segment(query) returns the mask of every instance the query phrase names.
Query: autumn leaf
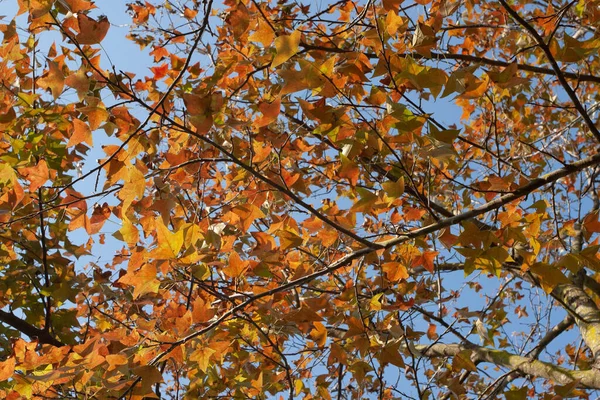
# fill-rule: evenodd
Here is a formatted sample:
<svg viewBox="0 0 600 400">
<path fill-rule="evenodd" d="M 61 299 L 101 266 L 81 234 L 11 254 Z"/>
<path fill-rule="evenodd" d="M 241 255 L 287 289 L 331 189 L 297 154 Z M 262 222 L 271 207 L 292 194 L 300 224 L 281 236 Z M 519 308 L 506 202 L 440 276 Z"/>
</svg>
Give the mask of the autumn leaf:
<svg viewBox="0 0 600 400">
<path fill-rule="evenodd" d="M 123 216 L 122 221 L 122 226 L 118 233 L 119 237 L 126 243 L 130 246 L 136 245 L 139 240 L 139 232 L 135 225 L 127 218 Z"/>
<path fill-rule="evenodd" d="M 401 264 L 397 262 L 390 262 L 382 264 L 382 269 L 386 276 L 391 282 L 395 282 L 404 279 L 408 279 L 409 275 L 406 267 Z"/>
<path fill-rule="evenodd" d="M 157 217 L 155 220 L 155 225 L 157 240 L 157 248 L 152 251 L 152 257 L 159 259 L 176 259 L 183 245 L 184 238 L 184 234 L 183 230 L 177 230 L 176 232 L 172 232 L 168 227 L 164 225 L 162 217 Z"/>
<path fill-rule="evenodd" d="M 30 14 L 31 14 L 32 18 L 39 18 L 47 14 L 51 10 L 53 3 L 54 5 L 54 0 L 29 0 L 28 2 Z"/>
<path fill-rule="evenodd" d="M 404 193 L 405 187 L 404 178 L 400 177 L 396 182 L 386 182 L 382 183 L 382 187 L 388 196 L 394 199 L 399 198 Z"/>
<path fill-rule="evenodd" d="M 126 211 L 136 198 L 140 200 L 143 196 L 146 186 L 146 179 L 142 173 L 138 169 L 133 166 L 128 168 L 127 179 L 123 185 L 123 188 L 119 191 L 117 195 L 122 201 L 122 208 L 123 212 L 127 212 Z"/>
<path fill-rule="evenodd" d="M 249 40 L 256 42 L 260 42 L 264 47 L 270 46 L 273 41 L 275 37 L 275 33 L 274 33 L 272 28 L 262 18 L 258 18 L 258 28 L 253 34 L 249 36 Z"/>
<path fill-rule="evenodd" d="M 276 53 L 271 64 L 272 69 L 282 64 L 288 60 L 298 52 L 301 35 L 301 32 L 296 30 L 289 35 L 282 35 L 275 38 L 274 43 L 275 43 Z"/>
<path fill-rule="evenodd" d="M 40 160 L 35 166 L 22 168 L 18 172 L 27 179 L 30 183 L 29 189 L 32 193 L 43 185 L 50 179 L 50 175 L 49 171 L 48 166 L 45 160 Z"/>
<path fill-rule="evenodd" d="M 79 26 L 79 32 L 75 38 L 80 45 L 91 45 L 100 43 L 105 37 L 108 31 L 110 24 L 106 16 L 101 16 L 97 21 L 85 14 L 78 14 L 77 18 Z"/>
<path fill-rule="evenodd" d="M 233 278 L 237 278 L 241 276 L 245 272 L 249 265 L 247 261 L 243 261 L 237 253 L 233 252 L 229 257 L 227 265 L 223 269 L 223 273 L 227 276 Z"/>
<path fill-rule="evenodd" d="M 159 288 L 160 282 L 157 278 L 157 272 L 156 267 L 152 264 L 144 264 L 138 269 L 134 269 L 130 270 L 118 280 L 118 282 L 134 287 L 133 296 L 134 298 L 138 298 L 143 295 L 149 293 L 157 293 Z"/>
<path fill-rule="evenodd" d="M 345 178 L 354 186 L 357 184 L 359 176 L 359 170 L 358 165 L 343 154 L 340 154 L 341 166 L 338 173 L 341 178 Z"/>
<path fill-rule="evenodd" d="M 465 370 L 473 372 L 478 371 L 476 366 L 471 359 L 472 352 L 468 350 L 463 350 L 453 358 L 452 363 L 452 368 L 458 371 Z"/>
<path fill-rule="evenodd" d="M 327 331 L 326 327 L 320 322 L 316 321 L 313 324 L 314 328 L 312 329 L 310 333 L 311 337 L 319 347 L 325 345 L 327 338 Z"/>
<path fill-rule="evenodd" d="M 88 234 L 93 234 L 98 233 L 104 224 L 106 220 L 110 217 L 111 213 L 111 209 L 106 202 L 101 205 L 97 205 L 94 207 L 92 215 L 90 219 L 90 226 L 88 230 L 87 229 Z"/>
<path fill-rule="evenodd" d="M 48 72 L 37 81 L 41 88 L 49 89 L 54 99 L 56 99 L 62 94 L 65 83 L 65 77 L 58 63 L 50 60 L 48 62 Z"/>
<path fill-rule="evenodd" d="M 270 102 L 261 102 L 258 107 L 263 116 L 256 121 L 256 126 L 259 127 L 265 126 L 276 120 L 280 112 L 281 102 L 281 98 L 278 97 Z"/>
<path fill-rule="evenodd" d="M 546 263 L 541 262 L 533 264 L 529 269 L 540 279 L 542 287 L 546 293 L 550 293 L 557 286 L 561 284 L 565 284 L 569 282 L 567 278 L 560 270 L 553 266 Z"/>
<path fill-rule="evenodd" d="M 13 374 L 15 370 L 16 363 L 16 359 L 14 357 L 10 357 L 5 360 L 6 361 L 1 361 L 0 364 L 0 382 L 3 382 L 9 379 Z"/>
<path fill-rule="evenodd" d="M 84 122 L 78 119 L 73 119 L 73 133 L 69 139 L 69 142 L 67 143 L 67 147 L 75 146 L 83 142 L 87 143 L 88 145 L 93 146 L 92 132 L 89 126 Z"/>
<path fill-rule="evenodd" d="M 216 351 L 207 346 L 200 345 L 190 354 L 189 359 L 190 361 L 197 362 L 198 366 L 201 371 L 206 372 L 209 366 L 210 360 L 212 356 L 216 353 Z"/>
</svg>

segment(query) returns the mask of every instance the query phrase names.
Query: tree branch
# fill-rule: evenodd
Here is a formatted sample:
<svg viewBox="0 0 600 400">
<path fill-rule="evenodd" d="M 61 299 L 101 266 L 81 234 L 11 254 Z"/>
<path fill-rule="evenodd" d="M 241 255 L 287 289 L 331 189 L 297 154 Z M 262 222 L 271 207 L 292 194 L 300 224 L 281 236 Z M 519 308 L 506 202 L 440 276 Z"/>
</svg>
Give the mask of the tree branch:
<svg viewBox="0 0 600 400">
<path fill-rule="evenodd" d="M 487 58 L 464 54 L 444 53 L 431 52 L 430 56 L 425 56 L 421 54 L 413 53 L 395 54 L 399 57 L 404 58 L 410 57 L 417 60 L 425 59 L 428 60 L 436 60 L 440 61 L 447 60 L 454 60 L 465 61 L 485 65 L 501 67 L 507 67 L 513 63 L 505 61 L 495 60 Z M 533 72 L 540 74 L 557 76 L 556 71 L 550 68 L 540 67 L 517 63 L 517 69 L 521 71 Z M 560 72 L 566 78 L 582 82 L 593 82 L 600 83 L 600 76 L 567 72 Z M 345 53 L 353 51 L 344 49 L 325 46 L 318 46 L 302 43 L 299 45 L 308 50 L 315 50 L 336 53 Z M 369 59 L 379 59 L 378 55 L 374 53 L 364 53 Z"/>
<path fill-rule="evenodd" d="M 546 56 L 551 65 L 555 75 L 559 81 L 562 87 L 585 122 L 591 133 L 600 141 L 600 133 L 589 115 L 579 100 L 576 94 L 567 81 L 564 74 L 560 68 L 550 49 L 538 32 L 513 9 L 507 4 L 505 0 L 499 0 L 504 9 L 532 36 Z"/>
<path fill-rule="evenodd" d="M 31 338 L 36 338 L 40 344 L 49 344 L 58 347 L 66 345 L 52 336 L 47 330 L 38 328 L 34 326 L 10 312 L 7 312 L 0 310 L 0 321 L 12 327 Z"/>
<path fill-rule="evenodd" d="M 534 359 L 513 354 L 505 351 L 486 348 L 481 346 L 466 344 L 443 344 L 439 343 L 431 346 L 423 345 L 415 346 L 415 349 L 420 352 L 421 356 L 430 358 L 455 356 L 462 351 L 468 350 L 472 351 L 471 358 L 473 362 L 486 362 L 512 369 L 526 375 L 539 378 L 547 379 L 559 384 L 567 384 L 578 381 L 580 386 L 588 388 L 600 389 L 600 371 L 593 369 L 582 371 L 574 371 Z"/>
</svg>

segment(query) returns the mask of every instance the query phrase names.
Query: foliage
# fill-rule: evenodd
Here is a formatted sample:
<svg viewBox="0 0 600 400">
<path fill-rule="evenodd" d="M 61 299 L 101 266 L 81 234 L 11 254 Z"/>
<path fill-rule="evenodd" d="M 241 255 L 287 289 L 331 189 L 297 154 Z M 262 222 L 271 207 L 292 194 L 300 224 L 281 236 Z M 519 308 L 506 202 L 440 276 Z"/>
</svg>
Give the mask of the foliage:
<svg viewBox="0 0 600 400">
<path fill-rule="evenodd" d="M 4 398 L 300 398 L 459 399 L 589 398 L 600 385 L 600 288 L 598 171 L 600 133 L 596 125 L 600 99 L 600 0 L 385 0 L 316 2 L 237 0 L 146 1 L 131 3 L 128 39 L 153 58 L 146 77 L 122 70 L 101 47 L 116 27 L 88 0 L 18 0 L 19 17 L 1 25 L 0 70 L 0 344 L 0 395 Z M 96 163 L 89 154 L 99 149 L 105 155 Z"/>
</svg>

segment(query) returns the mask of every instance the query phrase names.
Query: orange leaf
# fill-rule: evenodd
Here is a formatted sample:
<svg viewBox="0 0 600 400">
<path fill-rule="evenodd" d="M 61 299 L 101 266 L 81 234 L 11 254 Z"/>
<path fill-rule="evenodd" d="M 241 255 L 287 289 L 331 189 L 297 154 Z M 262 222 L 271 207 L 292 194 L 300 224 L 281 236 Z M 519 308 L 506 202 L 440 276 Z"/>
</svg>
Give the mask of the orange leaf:
<svg viewBox="0 0 600 400">
<path fill-rule="evenodd" d="M 413 267 L 416 266 L 422 266 L 428 271 L 433 274 L 434 270 L 434 261 L 438 253 L 437 251 L 426 251 L 414 259 L 413 263 Z"/>
<path fill-rule="evenodd" d="M 185 7 L 184 10 L 183 14 L 185 18 L 190 19 L 191 19 L 195 18 L 199 11 L 190 9 L 187 7 Z"/>
<path fill-rule="evenodd" d="M 75 72 L 71 73 L 65 80 L 65 84 L 76 90 L 80 102 L 87 94 L 90 88 L 90 80 L 87 76 L 84 70 L 80 69 Z"/>
<path fill-rule="evenodd" d="M 256 219 L 265 217 L 265 215 L 259 208 L 252 204 L 243 204 L 245 205 L 240 205 L 234 208 L 232 212 L 240 217 L 242 224 L 242 228 L 244 232 L 248 231 L 253 223 Z"/>
<path fill-rule="evenodd" d="M 118 282 L 134 287 L 133 297 L 136 298 L 147 293 L 157 293 L 160 283 L 156 277 L 157 273 L 156 267 L 152 264 L 144 264 L 140 269 L 133 269 L 120 278 Z"/>
<path fill-rule="evenodd" d="M 237 278 L 243 274 L 248 267 L 249 263 L 247 261 L 243 261 L 240 257 L 237 252 L 232 252 L 229 257 L 227 266 L 223 268 L 223 273 L 227 276 L 231 278 Z"/>
<path fill-rule="evenodd" d="M 150 69 L 153 73 L 153 79 L 155 80 L 159 80 L 166 76 L 170 69 L 169 64 L 167 63 L 163 63 L 163 64 L 159 66 L 151 67 Z"/>
<path fill-rule="evenodd" d="M 64 88 L 65 83 L 65 79 L 64 75 L 57 62 L 52 61 L 48 60 L 48 71 L 38 82 L 40 86 L 45 89 L 49 89 L 54 99 L 57 99 L 62 92 Z"/>
<path fill-rule="evenodd" d="M 127 357 L 121 354 L 110 354 L 105 357 L 105 358 L 109 366 L 107 369 L 109 371 L 113 370 L 117 368 L 122 365 L 127 365 L 128 363 Z"/>
<path fill-rule="evenodd" d="M 36 166 L 32 167 L 23 168 L 18 171 L 30 182 L 30 191 L 34 191 L 41 187 L 42 185 L 50 179 L 49 171 L 45 160 L 40 160 Z"/>
<path fill-rule="evenodd" d="M 84 142 L 91 146 L 93 146 L 92 132 L 89 126 L 84 122 L 78 119 L 73 119 L 73 133 L 69 139 L 69 142 L 67 143 L 67 147 L 72 147 Z"/>
<path fill-rule="evenodd" d="M 40 18 L 46 14 L 50 11 L 55 0 L 31 0 L 27 3 L 29 3 L 29 7 L 30 13 L 32 18 Z"/>
<path fill-rule="evenodd" d="M 263 116 L 256 121 L 256 126 L 259 127 L 265 126 L 276 120 L 280 112 L 281 100 L 280 96 L 271 102 L 261 102 L 258 107 Z"/>
<path fill-rule="evenodd" d="M 13 375 L 15 368 L 16 363 L 16 359 L 13 357 L 11 357 L 6 360 L 1 362 L 0 363 L 0 382 L 6 381 L 7 380 Z"/>
<path fill-rule="evenodd" d="M 427 336 L 430 340 L 434 340 L 438 338 L 438 334 L 436 332 L 437 326 L 433 324 L 429 324 L 429 325 L 426 335 L 427 333 Z"/>
<path fill-rule="evenodd" d="M 215 314 L 215 310 L 211 306 L 211 304 L 200 297 L 197 297 L 192 304 L 192 319 L 194 323 L 203 323 L 209 321 Z"/>
<path fill-rule="evenodd" d="M 390 262 L 382 264 L 382 269 L 386 276 L 388 280 L 392 282 L 396 282 L 403 279 L 408 279 L 409 275 L 406 267 L 398 262 Z"/>
<path fill-rule="evenodd" d="M 338 171 L 338 175 L 342 178 L 348 179 L 351 185 L 355 186 L 358 181 L 359 173 L 359 166 L 343 154 L 340 154 L 341 166 Z"/>
<path fill-rule="evenodd" d="M 600 223 L 598 220 L 598 211 L 594 211 L 589 214 L 584 218 L 583 223 L 583 227 L 586 231 L 591 233 L 596 232 L 600 232 Z"/>
<path fill-rule="evenodd" d="M 78 14 L 77 17 L 79 25 L 79 33 L 76 37 L 78 44 L 87 45 L 97 44 L 101 42 L 107 34 L 110 24 L 106 16 L 101 16 L 97 21 L 84 14 Z"/>
<path fill-rule="evenodd" d="M 261 17 L 258 21 L 258 28 L 255 33 L 249 36 L 249 41 L 259 42 L 265 47 L 270 46 L 274 39 L 275 35 L 272 29 L 267 22 L 266 22 Z"/>
</svg>

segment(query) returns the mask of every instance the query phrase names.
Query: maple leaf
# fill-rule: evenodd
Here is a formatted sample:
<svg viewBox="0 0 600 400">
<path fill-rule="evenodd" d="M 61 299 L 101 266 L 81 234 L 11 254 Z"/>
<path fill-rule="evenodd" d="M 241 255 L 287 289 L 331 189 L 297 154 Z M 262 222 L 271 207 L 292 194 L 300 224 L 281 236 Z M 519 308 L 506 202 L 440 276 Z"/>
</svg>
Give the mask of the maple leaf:
<svg viewBox="0 0 600 400">
<path fill-rule="evenodd" d="M 261 43 L 264 47 L 270 46 L 274 39 L 276 35 L 270 25 L 261 18 L 258 21 L 258 28 L 254 33 L 249 36 L 249 40 Z"/>
<path fill-rule="evenodd" d="M 42 88 L 49 89 L 54 99 L 58 98 L 62 92 L 65 84 L 65 77 L 58 63 L 54 61 L 48 60 L 48 66 L 49 68 L 47 73 L 38 80 L 38 83 Z"/>
<path fill-rule="evenodd" d="M 100 231 L 106 220 L 110 217 L 111 213 L 111 209 L 106 202 L 101 206 L 97 205 L 94 209 L 92 215 L 90 219 L 90 225 L 88 230 L 86 231 L 90 234 L 94 234 Z"/>
<path fill-rule="evenodd" d="M 288 60 L 298 52 L 301 35 L 301 32 L 296 30 L 289 35 L 282 35 L 275 38 L 274 43 L 275 43 L 276 53 L 271 64 L 271 68 L 274 68 L 282 64 Z"/>
<path fill-rule="evenodd" d="M 47 164 L 45 160 L 40 160 L 36 166 L 31 167 L 27 167 L 19 169 L 19 173 L 25 177 L 30 183 L 29 190 L 33 192 L 35 191 L 47 182 L 50 178 L 50 173 Z"/>
<path fill-rule="evenodd" d="M 97 21 L 85 14 L 78 14 L 77 19 L 79 26 L 79 32 L 75 38 L 79 44 L 86 45 L 91 45 L 100 43 L 105 37 L 111 25 L 106 16 L 101 16 Z"/>
<path fill-rule="evenodd" d="M 184 239 L 184 234 L 183 230 L 177 230 L 176 232 L 172 232 L 164 225 L 162 217 L 155 218 L 155 226 L 157 238 L 157 248 L 152 251 L 152 257 L 159 259 L 176 259 L 183 245 Z"/>
<path fill-rule="evenodd" d="M 157 278 L 157 272 L 156 267 L 152 264 L 144 264 L 139 268 L 128 270 L 126 274 L 119 278 L 118 282 L 134 287 L 133 297 L 136 298 L 148 293 L 157 293 L 161 282 Z"/>
<path fill-rule="evenodd" d="M 93 146 L 92 132 L 89 126 L 84 122 L 78 119 L 73 119 L 73 133 L 69 139 L 69 142 L 67 143 L 67 147 L 75 146 L 83 142 L 87 143 L 91 146 Z"/>
</svg>

